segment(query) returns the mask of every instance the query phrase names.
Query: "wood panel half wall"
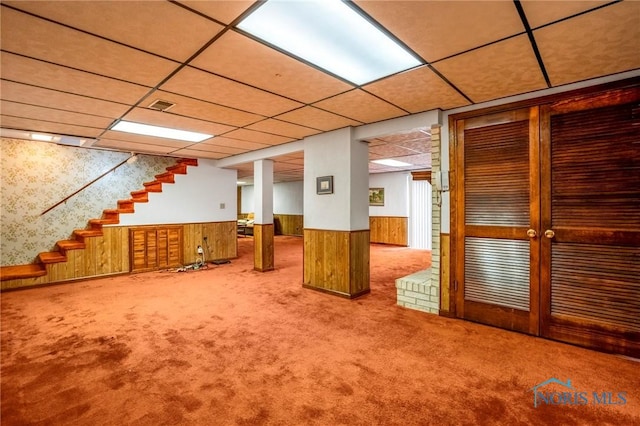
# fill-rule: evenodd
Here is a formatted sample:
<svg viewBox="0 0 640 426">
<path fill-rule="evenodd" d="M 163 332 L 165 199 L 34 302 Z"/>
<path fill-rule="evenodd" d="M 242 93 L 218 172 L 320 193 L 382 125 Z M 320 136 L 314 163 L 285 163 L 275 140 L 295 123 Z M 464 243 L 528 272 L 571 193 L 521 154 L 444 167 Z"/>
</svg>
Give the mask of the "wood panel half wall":
<svg viewBox="0 0 640 426">
<path fill-rule="evenodd" d="M 376 243 L 389 244 L 403 246 L 408 246 L 408 218 L 406 217 L 378 216 L 370 216 L 369 221 L 370 221 L 371 243 Z"/>
<path fill-rule="evenodd" d="M 274 269 L 274 224 L 254 224 L 253 228 L 254 240 L 254 269 L 261 272 L 270 271 Z"/>
<path fill-rule="evenodd" d="M 195 263 L 198 257 L 197 250 L 197 246 L 201 244 L 205 252 L 206 261 L 237 258 L 237 221 L 225 221 L 221 222 L 193 223 L 183 225 L 184 262 L 187 264 Z"/>
<path fill-rule="evenodd" d="M 38 286 L 56 283 L 118 274 L 129 273 L 131 269 L 130 258 L 130 229 L 139 227 L 108 226 L 103 228 L 103 236 L 85 239 L 86 248 L 82 250 L 71 250 L 67 252 L 67 262 L 47 264 L 47 275 L 36 278 L 31 278 L 2 281 L 2 290 Z M 207 260 L 229 259 L 237 257 L 236 220 L 227 222 L 217 222 L 170 225 L 182 228 L 183 262 L 187 264 L 195 263 L 198 255 L 197 246 L 202 244 Z M 163 225 L 155 225 L 149 228 L 157 227 Z"/>
<path fill-rule="evenodd" d="M 275 214 L 273 215 L 275 227 L 275 235 L 282 235 L 303 236 L 303 229 L 304 215 L 279 214 Z"/>
<path fill-rule="evenodd" d="M 327 292 L 349 298 L 354 298 L 370 292 L 370 255 L 369 244 L 370 230 L 346 231 L 304 229 L 304 258 L 303 287 Z"/>
</svg>

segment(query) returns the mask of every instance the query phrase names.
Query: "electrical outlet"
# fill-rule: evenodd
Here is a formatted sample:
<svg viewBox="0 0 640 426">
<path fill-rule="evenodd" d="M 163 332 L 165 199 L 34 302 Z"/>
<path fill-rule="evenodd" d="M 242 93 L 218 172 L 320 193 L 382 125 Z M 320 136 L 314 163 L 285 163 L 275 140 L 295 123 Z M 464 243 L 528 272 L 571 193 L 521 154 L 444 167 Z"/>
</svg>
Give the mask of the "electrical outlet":
<svg viewBox="0 0 640 426">
<path fill-rule="evenodd" d="M 220 209 L 225 209 L 226 205 L 225 207 L 225 203 L 220 203 Z"/>
</svg>

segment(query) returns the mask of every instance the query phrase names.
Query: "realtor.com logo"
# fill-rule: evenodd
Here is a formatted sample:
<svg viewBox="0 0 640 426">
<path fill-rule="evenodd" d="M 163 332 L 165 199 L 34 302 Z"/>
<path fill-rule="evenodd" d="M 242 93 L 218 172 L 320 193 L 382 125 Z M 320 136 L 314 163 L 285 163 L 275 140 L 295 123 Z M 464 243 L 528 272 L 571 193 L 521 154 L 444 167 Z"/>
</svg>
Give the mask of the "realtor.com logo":
<svg viewBox="0 0 640 426">
<path fill-rule="evenodd" d="M 530 389 L 534 394 L 534 407 L 536 408 L 542 405 L 546 405 L 563 406 L 568 405 L 572 406 L 589 405 L 625 405 L 627 401 L 627 392 L 611 392 L 607 391 L 603 392 L 588 392 L 578 391 L 572 386 L 570 378 L 565 382 L 555 378 L 551 378 L 539 384 Z M 556 384 L 568 389 L 570 391 L 564 391 L 560 392 L 554 391 L 547 391 L 540 389 L 552 384 Z"/>
</svg>

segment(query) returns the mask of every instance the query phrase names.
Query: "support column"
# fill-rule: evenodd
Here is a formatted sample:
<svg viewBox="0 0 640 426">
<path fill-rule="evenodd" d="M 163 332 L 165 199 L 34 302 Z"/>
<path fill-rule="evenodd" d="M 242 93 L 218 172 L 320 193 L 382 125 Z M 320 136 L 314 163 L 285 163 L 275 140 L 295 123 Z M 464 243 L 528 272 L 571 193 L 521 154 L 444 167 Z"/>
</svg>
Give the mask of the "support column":
<svg viewBox="0 0 640 426">
<path fill-rule="evenodd" d="M 274 269 L 274 234 L 273 211 L 273 160 L 259 160 L 254 162 L 254 208 L 255 212 L 253 232 L 254 236 L 254 269 L 262 272 L 269 271 Z"/>
<path fill-rule="evenodd" d="M 354 298 L 370 292 L 369 251 L 370 232 L 369 227 L 368 186 L 369 181 L 368 166 L 368 144 L 353 139 L 351 128 L 346 128 L 305 139 L 304 181 L 304 264 L 303 287 L 326 292 L 348 298 Z"/>
</svg>

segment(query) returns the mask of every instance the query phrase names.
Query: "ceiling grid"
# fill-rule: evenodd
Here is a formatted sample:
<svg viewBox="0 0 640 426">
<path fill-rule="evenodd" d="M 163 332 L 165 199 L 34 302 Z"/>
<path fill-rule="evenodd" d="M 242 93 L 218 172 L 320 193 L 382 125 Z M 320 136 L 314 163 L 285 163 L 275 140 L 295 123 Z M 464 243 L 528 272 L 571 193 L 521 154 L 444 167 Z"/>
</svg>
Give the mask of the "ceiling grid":
<svg viewBox="0 0 640 426">
<path fill-rule="evenodd" d="M 65 2 L 65 7 L 54 1 L 1 1 L 0 88 L 0 127 L 6 131 L 41 132 L 96 140 L 91 147 L 160 155 L 220 159 L 286 143 L 347 126 L 357 126 L 436 109 L 447 110 L 542 89 L 640 69 L 640 1 L 614 1 L 539 2 L 531 0 L 469 2 L 356 0 L 347 4 L 413 52 L 423 64 L 358 86 L 260 41 L 236 27 L 262 3 L 252 1 L 79 1 Z M 370 141 L 370 159 L 392 158 L 413 164 L 406 170 L 429 169 L 430 137 L 418 128 Z M 171 127 L 214 135 L 200 144 L 124 133 L 110 129 L 119 120 Z M 274 157 L 275 181 L 300 180 L 303 172 L 303 153 Z M 147 108 L 159 99 L 176 105 L 163 112 Z M 252 164 L 238 165 L 239 177 L 251 178 Z M 371 163 L 373 173 L 398 170 Z"/>
</svg>

